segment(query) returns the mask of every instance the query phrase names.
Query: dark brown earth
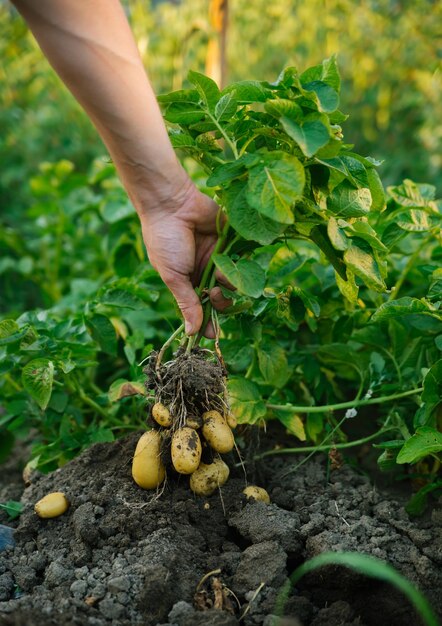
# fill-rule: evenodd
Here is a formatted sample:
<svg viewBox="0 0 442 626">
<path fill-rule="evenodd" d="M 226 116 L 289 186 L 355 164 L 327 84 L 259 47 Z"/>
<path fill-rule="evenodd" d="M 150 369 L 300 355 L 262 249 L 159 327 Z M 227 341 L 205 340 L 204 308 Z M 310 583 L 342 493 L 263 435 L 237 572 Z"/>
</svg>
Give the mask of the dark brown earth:
<svg viewBox="0 0 442 626">
<path fill-rule="evenodd" d="M 132 482 L 130 467 L 137 434 L 117 443 L 95 445 L 72 462 L 48 476 L 35 474 L 27 489 L 11 468 L 0 468 L 0 501 L 21 498 L 26 507 L 15 532 L 16 548 L 0 552 L 0 625 L 163 626 L 257 626 L 413 626 L 421 623 L 405 598 L 389 586 L 333 565 L 302 578 L 286 604 L 283 621 L 272 618 L 277 596 L 289 573 L 308 558 L 326 551 L 353 551 L 373 555 L 389 562 L 423 591 L 435 609 L 442 613 L 442 506 L 422 519 L 411 521 L 399 501 L 378 490 L 368 479 L 346 465 L 327 476 L 325 459 L 316 457 L 288 475 L 294 457 L 268 457 L 249 478 L 268 489 L 273 504 L 247 502 L 241 492 L 245 485 L 244 473 L 231 455 L 232 477 L 220 492 L 206 498 L 194 496 L 189 490 L 187 477 L 170 481 L 160 497 L 140 489 Z M 50 491 L 64 491 L 72 504 L 67 513 L 56 519 L 40 520 L 33 511 L 34 502 Z M 14 525 L 0 512 L 0 523 Z"/>
</svg>

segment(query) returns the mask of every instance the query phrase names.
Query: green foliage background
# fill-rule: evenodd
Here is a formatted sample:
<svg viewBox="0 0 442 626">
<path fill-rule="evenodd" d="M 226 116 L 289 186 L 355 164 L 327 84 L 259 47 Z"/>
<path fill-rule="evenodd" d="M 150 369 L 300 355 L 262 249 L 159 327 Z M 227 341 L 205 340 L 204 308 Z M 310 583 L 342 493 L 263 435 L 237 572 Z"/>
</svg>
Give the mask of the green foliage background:
<svg viewBox="0 0 442 626">
<path fill-rule="evenodd" d="M 367 219 L 382 244 L 365 229 L 368 243 L 386 252 L 387 285 L 397 289 L 390 295 L 371 289 L 367 280 L 351 298 L 344 297 L 329 261 L 311 241 L 288 239 L 285 246 L 268 245 L 250 253 L 267 274 L 268 288 L 250 311 L 239 301 L 239 315 L 223 322 L 222 350 L 233 378 L 231 392 L 247 422 L 266 413 L 265 403 L 300 405 L 310 411 L 272 411 L 295 437 L 319 445 L 325 439 L 344 446 L 350 436 L 328 405 L 357 403 L 363 434 L 395 431 L 397 438 L 382 444 L 382 469 L 420 460 L 441 450 L 440 434 L 442 375 L 442 295 L 440 213 L 442 134 L 442 93 L 437 30 L 441 16 L 441 3 L 419 0 L 415 2 L 327 0 L 305 2 L 232 0 L 229 39 L 229 80 L 275 80 L 283 66 L 296 65 L 301 71 L 337 51 L 343 80 L 340 109 L 352 116 L 344 124 L 345 142 L 355 143 L 357 153 L 386 160 L 378 171 L 390 189 L 386 210 L 379 213 L 384 199 Z M 83 447 L 144 426 L 145 412 L 140 361 L 171 334 L 179 319 L 171 297 L 147 263 L 138 221 L 89 121 L 52 71 L 21 20 L 10 6 L 0 1 L 0 48 L 4 62 L 0 71 L 0 318 L 0 462 L 16 438 L 38 431 L 33 453 L 47 470 L 75 456 Z M 200 0 L 154 3 L 133 0 L 125 3 L 141 52 L 158 93 L 187 87 L 187 70 L 203 70 L 208 37 L 207 2 Z M 428 464 L 417 469 L 416 476 L 439 489 L 435 478 L 439 466 Z M 335 231 L 337 251 L 342 238 L 353 235 L 349 224 Z M 390 399 L 375 410 L 363 403 L 373 396 Z M 189 166 L 198 183 L 204 184 L 200 169 Z M 427 184 L 398 183 L 405 177 Z"/>
<path fill-rule="evenodd" d="M 405 177 L 436 184 L 441 194 L 440 170 L 442 163 L 442 96 L 440 23 L 442 19 L 442 5 L 435 0 L 366 0 L 356 3 L 351 0 L 274 0 L 270 3 L 265 0 L 232 0 L 230 4 L 230 24 L 228 40 L 229 81 L 257 78 L 273 81 L 283 66 L 308 67 L 337 52 L 343 80 L 343 109 L 352 113 L 347 125 L 346 140 L 355 143 L 360 151 L 385 161 L 379 172 L 386 184 L 395 183 Z M 3 61 L 0 71 L 0 196 L 4 207 L 17 212 L 30 197 L 25 181 L 36 172 L 41 161 L 68 158 L 83 172 L 93 156 L 102 155 L 103 149 L 90 123 L 49 67 L 22 21 L 5 0 L 0 3 L 0 50 Z M 183 0 L 179 2 L 150 2 L 146 0 L 127 0 L 125 4 L 145 63 L 157 93 L 179 88 L 189 69 L 203 71 L 209 29 L 206 0 Z"/>
</svg>

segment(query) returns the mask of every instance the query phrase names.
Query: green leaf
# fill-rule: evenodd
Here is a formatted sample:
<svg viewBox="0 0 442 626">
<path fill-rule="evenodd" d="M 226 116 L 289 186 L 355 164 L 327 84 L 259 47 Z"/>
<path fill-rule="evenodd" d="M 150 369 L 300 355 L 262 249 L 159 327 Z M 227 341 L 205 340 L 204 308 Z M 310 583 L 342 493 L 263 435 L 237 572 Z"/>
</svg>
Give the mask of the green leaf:
<svg viewBox="0 0 442 626">
<path fill-rule="evenodd" d="M 293 294 L 301 299 L 304 305 L 305 309 L 316 317 L 319 317 L 320 313 L 320 306 L 318 301 L 316 297 L 312 294 L 310 294 L 306 291 L 298 287 L 293 287 Z"/>
<path fill-rule="evenodd" d="M 297 568 L 290 577 L 289 582 L 284 585 L 277 598 L 274 612 L 277 616 L 281 616 L 292 589 L 304 575 L 326 565 L 338 565 L 349 568 L 361 574 L 384 581 L 394 586 L 402 592 L 414 606 L 427 626 L 439 626 L 437 618 L 427 600 L 416 587 L 390 565 L 376 558 L 363 554 L 348 552 L 327 552 L 314 557 Z"/>
<path fill-rule="evenodd" d="M 343 251 L 347 249 L 350 244 L 343 228 L 340 228 L 340 220 L 336 220 L 334 217 L 330 217 L 327 226 L 327 233 L 330 240 L 333 246 L 336 250 Z"/>
<path fill-rule="evenodd" d="M 442 481 L 438 479 L 438 481 L 428 484 L 421 488 L 418 492 L 414 494 L 405 507 L 405 509 L 410 516 L 418 516 L 423 514 L 427 506 L 428 502 L 428 495 L 432 492 L 437 490 L 442 489 Z"/>
<path fill-rule="evenodd" d="M 227 162 L 217 167 L 208 178 L 206 183 L 208 187 L 222 186 L 233 181 L 234 179 L 243 175 L 248 167 L 253 167 L 259 160 L 259 155 L 246 154 L 234 161 Z"/>
<path fill-rule="evenodd" d="M 430 454 L 436 454 L 442 450 L 442 433 L 428 426 L 423 426 L 417 429 L 416 433 L 409 438 L 404 444 L 397 457 L 397 464 L 414 463 Z"/>
<path fill-rule="evenodd" d="M 113 224 L 136 214 L 135 210 L 133 206 L 127 198 L 123 198 L 120 194 L 114 195 L 110 194 L 100 205 L 99 210 L 104 221 L 110 224 Z"/>
<path fill-rule="evenodd" d="M 162 94 L 157 97 L 158 102 L 163 103 L 169 103 L 182 102 L 190 104 L 197 104 L 199 101 L 199 95 L 197 89 L 185 89 L 176 91 L 166 94 Z"/>
<path fill-rule="evenodd" d="M 140 260 L 135 246 L 131 243 L 123 243 L 114 248 L 112 256 L 113 267 L 118 277 L 132 277 L 136 272 L 140 265 Z"/>
<path fill-rule="evenodd" d="M 277 388 L 282 388 L 285 384 L 290 376 L 291 372 L 288 367 L 287 357 L 283 348 L 275 343 L 260 345 L 257 351 L 259 368 L 265 382 L 270 385 Z"/>
<path fill-rule="evenodd" d="M 432 365 L 425 377 L 423 383 L 424 389 L 422 393 L 422 400 L 425 404 L 425 412 L 427 416 L 430 416 L 434 410 L 439 406 L 442 401 L 442 358 Z"/>
<path fill-rule="evenodd" d="M 330 134 L 328 129 L 319 121 L 308 121 L 302 124 L 299 124 L 287 117 L 282 117 L 280 121 L 287 134 L 294 139 L 301 149 L 305 156 L 311 157 L 322 147 L 327 144 L 330 139 Z"/>
<path fill-rule="evenodd" d="M 2 346 L 20 341 L 29 331 L 29 326 L 27 325 L 20 329 L 19 325 L 15 321 L 10 319 L 7 319 L 0 322 L 0 346 Z"/>
<path fill-rule="evenodd" d="M 339 95 L 334 89 L 322 81 L 313 81 L 303 85 L 304 91 L 311 92 L 316 96 L 315 98 L 319 111 L 327 113 L 330 113 L 336 110 L 339 104 Z"/>
<path fill-rule="evenodd" d="M 193 138 L 189 135 L 184 133 L 169 133 L 169 137 L 174 148 L 191 148 L 195 147 L 195 142 Z"/>
<path fill-rule="evenodd" d="M 274 221 L 258 212 L 248 204 L 246 193 L 246 186 L 239 184 L 231 187 L 226 197 L 226 208 L 230 224 L 244 239 L 249 240 L 256 241 L 262 245 L 266 245 L 271 243 L 284 232 L 286 225 Z"/>
<path fill-rule="evenodd" d="M 277 118 L 284 117 L 293 120 L 297 121 L 303 118 L 303 112 L 301 108 L 295 101 L 281 98 L 279 99 L 269 99 L 265 104 L 265 110 L 271 115 Z"/>
<path fill-rule="evenodd" d="M 370 168 L 366 170 L 368 180 L 368 184 L 372 198 L 371 211 L 381 211 L 384 209 L 386 202 L 386 197 L 382 182 L 376 169 Z"/>
<path fill-rule="evenodd" d="M 235 372 L 245 371 L 250 365 L 253 359 L 254 351 L 252 346 L 248 344 L 244 344 L 240 343 L 236 340 L 221 340 L 221 350 L 225 361 L 230 371 Z"/>
<path fill-rule="evenodd" d="M 276 151 L 262 156 L 259 163 L 250 169 L 247 193 L 247 200 L 251 206 L 264 215 L 278 222 L 285 224 L 291 224 L 294 220 L 292 209 L 297 199 L 301 197 L 305 183 L 305 174 L 303 166 L 297 158 L 283 152 Z"/>
<path fill-rule="evenodd" d="M 241 81 L 231 84 L 222 91 L 222 95 L 233 92 L 236 100 L 242 104 L 247 104 L 255 102 L 265 102 L 269 96 L 271 97 L 272 92 L 264 87 L 259 81 L 249 81 Z"/>
<path fill-rule="evenodd" d="M 390 318 L 396 318 L 407 315 L 429 311 L 429 305 L 424 301 L 407 296 L 401 298 L 383 303 L 372 316 L 371 321 L 376 322 L 387 320 Z"/>
<path fill-rule="evenodd" d="M 204 102 L 210 112 L 214 114 L 216 105 L 221 98 L 221 94 L 219 89 L 215 82 L 210 78 L 200 73 L 190 70 L 187 76 L 188 80 L 195 86 L 201 98 Z"/>
<path fill-rule="evenodd" d="M 209 177 L 206 183 L 208 187 L 220 186 L 230 182 L 239 176 L 245 173 L 246 169 L 246 165 L 243 161 L 239 160 L 237 161 L 228 162 L 217 167 Z"/>
<path fill-rule="evenodd" d="M 347 268 L 347 277 L 345 280 L 337 273 L 335 273 L 335 277 L 338 288 L 341 293 L 348 301 L 353 303 L 357 303 L 358 299 L 359 289 L 355 281 L 354 274 Z"/>
<path fill-rule="evenodd" d="M 6 511 L 11 520 L 19 517 L 22 512 L 24 508 L 23 504 L 19 502 L 10 500 L 4 503 L 0 503 L 0 508 Z"/>
<path fill-rule="evenodd" d="M 54 365 L 52 361 L 46 358 L 37 358 L 25 365 L 22 371 L 22 382 L 25 389 L 37 403 L 42 410 L 45 410 L 49 402 L 51 396 L 54 376 Z"/>
<path fill-rule="evenodd" d="M 266 405 L 260 395 L 259 389 L 255 383 L 244 378 L 234 377 L 228 380 L 228 390 L 230 401 L 231 409 L 239 423 L 245 423 L 254 424 L 266 415 Z"/>
<path fill-rule="evenodd" d="M 264 271 L 258 263 L 247 259 L 241 259 L 235 264 L 228 256 L 221 254 L 215 254 L 212 258 L 216 266 L 233 286 L 237 288 L 240 293 L 256 298 L 261 295 L 265 286 L 266 276 Z"/>
<path fill-rule="evenodd" d="M 368 222 L 362 221 L 355 221 L 351 223 L 348 223 L 343 220 L 339 219 L 338 223 L 340 227 L 345 229 L 345 234 L 351 237 L 354 236 L 364 240 L 374 249 L 381 251 L 379 252 L 387 253 L 388 251 L 387 247 L 378 239 L 376 231 L 370 226 Z"/>
<path fill-rule="evenodd" d="M 358 246 L 352 244 L 344 253 L 344 260 L 347 266 L 354 274 L 362 279 L 368 287 L 376 291 L 381 292 L 385 291 L 386 287 L 377 261 L 372 255 Z"/>
<path fill-rule="evenodd" d="M 361 161 L 357 159 L 350 156 L 343 155 L 343 156 L 337 158 L 339 158 L 345 167 L 347 171 L 347 176 L 349 180 L 355 187 L 362 188 L 368 188 L 369 186 L 367 171 Z"/>
<path fill-rule="evenodd" d="M 406 207 L 420 207 L 427 206 L 430 201 L 434 200 L 435 194 L 435 187 L 420 185 L 406 178 L 401 185 L 387 187 L 387 192 L 395 201 L 398 205 Z"/>
<path fill-rule="evenodd" d="M 131 290 L 120 288 L 115 288 L 109 287 L 100 298 L 100 302 L 103 304 L 120 308 L 126 308 L 136 310 L 144 309 L 148 306 L 138 295 Z"/>
<path fill-rule="evenodd" d="M 389 449 L 385 449 L 377 459 L 377 466 L 381 472 L 388 472 L 396 469 L 397 465 L 396 461 L 397 453 L 395 450 Z"/>
<path fill-rule="evenodd" d="M 336 59 L 336 55 L 333 55 L 329 58 L 323 60 L 322 65 L 322 69 L 321 80 L 325 83 L 331 87 L 339 94 L 341 81 Z M 303 77 L 301 75 L 301 82 L 303 81 Z"/>
<path fill-rule="evenodd" d="M 332 245 L 324 228 L 320 226 L 316 226 L 311 230 L 310 239 L 318 246 L 333 266 L 336 271 L 344 281 L 347 280 L 347 269 L 340 255 L 338 255 Z"/>
<path fill-rule="evenodd" d="M 89 332 L 93 338 L 99 345 L 103 352 L 115 356 L 117 353 L 117 336 L 114 327 L 110 321 L 106 316 L 99 314 L 94 314 L 84 320 Z"/>
<path fill-rule="evenodd" d="M 330 158 L 317 158 L 317 161 L 338 172 L 344 175 L 353 186 L 359 188 L 369 187 L 369 180 L 367 171 L 362 162 L 357 159 L 350 156 L 341 155 L 343 156 L 337 156 Z"/>
<path fill-rule="evenodd" d="M 237 108 L 237 103 L 232 93 L 227 93 L 220 98 L 215 107 L 215 115 L 216 119 L 220 122 L 224 121 L 228 121 L 235 115 Z"/>
<path fill-rule="evenodd" d="M 197 103 L 179 102 L 174 102 L 167 107 L 164 117 L 167 121 L 185 126 L 193 124 L 205 118 L 205 113 Z"/>
<path fill-rule="evenodd" d="M 409 232 L 425 232 L 431 229 L 432 225 L 431 218 L 424 210 L 415 209 L 411 209 L 405 213 L 402 213 L 399 218 L 395 220 L 395 223 L 402 229 Z"/>
<path fill-rule="evenodd" d="M 278 419 L 285 427 L 289 433 L 297 437 L 301 441 L 306 441 L 307 438 L 304 424 L 302 420 L 299 415 L 293 414 L 289 414 L 284 411 L 274 411 L 274 412 Z"/>
<path fill-rule="evenodd" d="M 115 440 L 115 436 L 111 430 L 107 428 L 94 429 L 94 430 L 88 434 L 88 438 L 87 441 L 89 445 L 97 443 L 110 443 Z"/>
<path fill-rule="evenodd" d="M 372 200 L 369 188 L 354 188 L 348 181 L 344 181 L 334 188 L 327 200 L 327 208 L 331 211 L 338 217 L 346 218 L 363 216 L 369 213 Z"/>
<path fill-rule="evenodd" d="M 318 80 L 322 81 L 339 93 L 340 89 L 340 78 L 335 55 L 333 55 L 329 58 L 324 60 L 321 65 L 317 65 L 308 69 L 301 74 L 300 79 L 302 84 Z"/>
<path fill-rule="evenodd" d="M 138 381 L 129 381 L 125 379 L 118 379 L 112 383 L 109 389 L 108 394 L 109 401 L 113 403 L 118 401 L 125 397 L 129 397 L 135 395 L 139 395 L 146 396 L 146 391 L 145 387 L 143 383 Z"/>
</svg>

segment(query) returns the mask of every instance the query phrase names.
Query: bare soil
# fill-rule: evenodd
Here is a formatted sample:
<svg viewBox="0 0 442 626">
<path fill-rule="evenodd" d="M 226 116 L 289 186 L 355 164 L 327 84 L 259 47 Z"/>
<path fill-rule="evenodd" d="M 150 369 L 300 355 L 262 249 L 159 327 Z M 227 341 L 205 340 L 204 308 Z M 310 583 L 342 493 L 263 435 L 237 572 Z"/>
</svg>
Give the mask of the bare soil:
<svg viewBox="0 0 442 626">
<path fill-rule="evenodd" d="M 288 475 L 294 457 L 268 457 L 248 473 L 249 482 L 255 481 L 269 491 L 272 505 L 247 501 L 242 494 L 246 479 L 233 454 L 227 459 L 232 469 L 231 477 L 221 491 L 207 498 L 193 496 L 188 487 L 188 477 L 170 479 L 160 497 L 137 487 L 131 479 L 131 460 L 139 433 L 115 443 L 95 445 L 72 462 L 49 475 L 33 474 L 31 485 L 25 488 L 20 476 L 11 465 L 0 467 L 0 500 L 21 499 L 26 508 L 15 524 L 0 512 L 0 523 L 15 526 L 16 547 L 0 551 L 0 626 L 110 626 L 203 626 L 277 626 L 413 626 L 421 623 L 406 599 L 391 587 L 332 565 L 303 578 L 286 604 L 284 620 L 275 621 L 273 613 L 277 596 L 289 573 L 304 560 L 325 551 L 352 550 L 387 560 L 424 592 L 436 610 L 442 615 L 442 506 L 418 521 L 409 519 L 402 502 L 381 491 L 365 477 L 346 465 L 327 476 L 325 458 L 315 457 Z M 64 491 L 71 503 L 69 511 L 59 518 L 44 521 L 33 513 L 33 504 L 50 491 Z"/>
</svg>

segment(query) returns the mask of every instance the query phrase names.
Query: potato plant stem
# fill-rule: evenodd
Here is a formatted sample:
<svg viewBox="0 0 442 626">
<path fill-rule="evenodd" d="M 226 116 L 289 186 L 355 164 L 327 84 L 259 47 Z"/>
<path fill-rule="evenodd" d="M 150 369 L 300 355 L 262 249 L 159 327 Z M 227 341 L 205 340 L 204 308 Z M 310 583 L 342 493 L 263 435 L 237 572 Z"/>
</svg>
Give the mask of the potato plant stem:
<svg viewBox="0 0 442 626">
<path fill-rule="evenodd" d="M 158 370 L 161 364 L 164 354 L 168 348 L 176 338 L 184 329 L 184 324 L 181 324 L 167 340 L 162 347 L 159 352 L 157 356 L 156 363 L 156 370 Z"/>
<path fill-rule="evenodd" d="M 196 289 L 196 291 L 201 298 L 205 289 L 210 290 L 215 284 L 215 270 L 213 256 L 222 250 L 225 246 L 229 229 L 229 223 L 226 221 L 212 253 L 203 272 L 199 285 Z M 202 338 L 205 327 L 210 319 L 211 311 L 211 304 L 209 299 L 204 308 L 203 321 L 201 329 L 196 337 L 195 336 L 189 337 L 187 344 L 186 353 L 190 353 L 191 350 L 198 345 Z"/>
<path fill-rule="evenodd" d="M 364 400 L 346 402 L 328 405 L 314 406 L 297 406 L 289 404 L 283 405 L 267 404 L 267 408 L 273 410 L 289 412 L 306 413 L 318 413 L 335 410 L 346 409 L 375 404 L 382 404 L 397 399 L 417 394 L 423 392 L 423 387 L 419 387 L 414 389 L 395 394 L 385 396 L 381 396 L 377 398 L 372 398 Z"/>
<path fill-rule="evenodd" d="M 426 237 L 425 237 L 421 243 L 409 258 L 408 261 L 402 271 L 388 298 L 388 301 L 394 300 L 398 298 L 398 294 L 407 276 L 410 271 L 414 266 L 416 261 L 420 256 L 422 252 L 426 247 L 428 243 L 435 234 L 432 232 Z"/>
<path fill-rule="evenodd" d="M 81 394 L 81 396 L 82 400 L 92 408 L 103 417 L 107 419 L 109 418 L 107 411 L 104 409 L 94 401 L 88 396 L 85 394 Z"/>
<path fill-rule="evenodd" d="M 387 428 L 383 427 L 368 437 L 366 437 L 348 442 L 335 444 L 331 442 L 329 444 L 314 446 L 309 446 L 293 448 L 283 448 L 267 451 L 254 457 L 254 460 L 258 460 L 265 457 L 273 455 L 296 453 L 305 453 L 312 452 L 327 451 L 331 449 L 345 449 L 360 445 L 377 438 L 383 434 L 397 429 L 392 427 Z"/>
</svg>

